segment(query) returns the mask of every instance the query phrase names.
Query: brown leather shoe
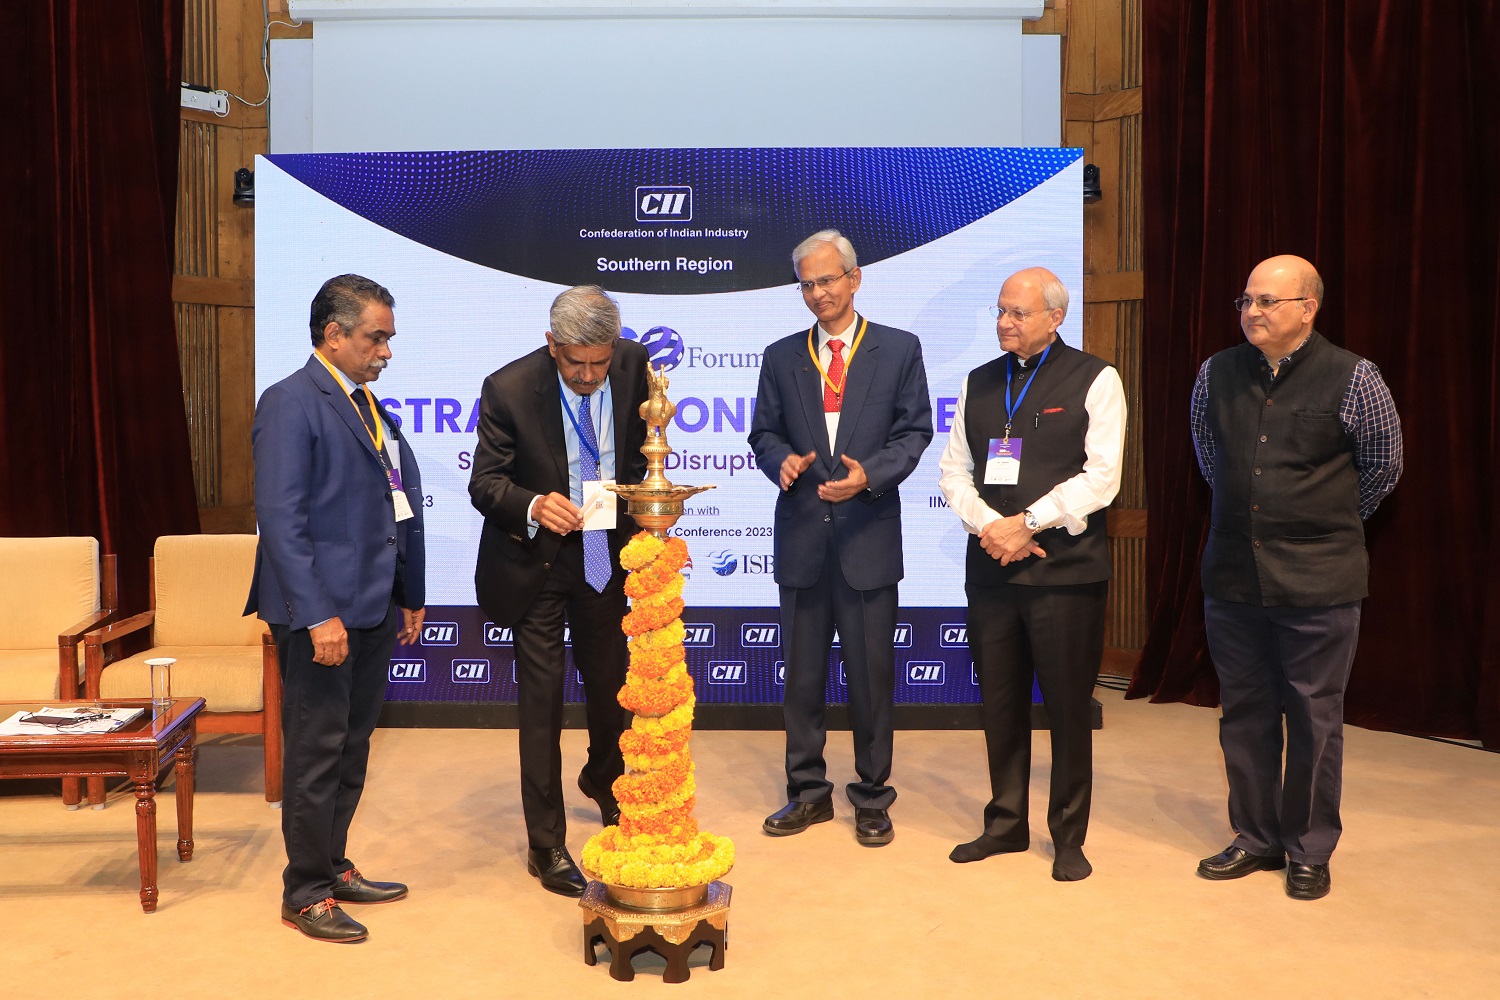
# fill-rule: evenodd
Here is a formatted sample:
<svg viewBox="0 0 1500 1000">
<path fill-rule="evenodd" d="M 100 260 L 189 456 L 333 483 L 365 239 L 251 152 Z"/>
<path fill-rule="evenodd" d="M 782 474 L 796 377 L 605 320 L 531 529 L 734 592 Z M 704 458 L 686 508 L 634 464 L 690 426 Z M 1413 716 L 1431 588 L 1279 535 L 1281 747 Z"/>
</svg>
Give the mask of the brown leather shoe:
<svg viewBox="0 0 1500 1000">
<path fill-rule="evenodd" d="M 341 903 L 369 904 L 389 902 L 403 898 L 408 894 L 408 888 L 405 884 L 397 882 L 375 882 L 364 879 L 357 868 L 342 873 L 333 891 L 333 898 Z"/>
<path fill-rule="evenodd" d="M 305 935 L 316 940 L 337 943 L 350 943 L 364 940 L 368 935 L 368 929 L 343 913 L 335 899 L 330 897 L 298 910 L 283 902 L 281 910 L 281 920 L 284 925 L 299 930 Z"/>
</svg>

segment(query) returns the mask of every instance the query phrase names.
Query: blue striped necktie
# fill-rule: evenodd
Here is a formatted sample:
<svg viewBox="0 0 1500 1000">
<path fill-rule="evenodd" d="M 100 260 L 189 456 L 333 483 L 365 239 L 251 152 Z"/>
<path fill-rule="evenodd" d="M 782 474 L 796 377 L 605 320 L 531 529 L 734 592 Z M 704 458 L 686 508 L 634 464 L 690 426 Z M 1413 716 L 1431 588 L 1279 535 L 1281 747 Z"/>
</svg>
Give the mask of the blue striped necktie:
<svg viewBox="0 0 1500 1000">
<path fill-rule="evenodd" d="M 585 530 L 583 536 L 585 579 L 596 592 L 602 593 L 612 575 L 607 534 L 606 530 Z M 579 430 L 582 446 L 579 450 L 580 476 L 582 482 L 601 480 L 598 459 L 600 452 L 591 414 L 591 395 L 583 395 L 581 399 L 579 409 Z"/>
</svg>

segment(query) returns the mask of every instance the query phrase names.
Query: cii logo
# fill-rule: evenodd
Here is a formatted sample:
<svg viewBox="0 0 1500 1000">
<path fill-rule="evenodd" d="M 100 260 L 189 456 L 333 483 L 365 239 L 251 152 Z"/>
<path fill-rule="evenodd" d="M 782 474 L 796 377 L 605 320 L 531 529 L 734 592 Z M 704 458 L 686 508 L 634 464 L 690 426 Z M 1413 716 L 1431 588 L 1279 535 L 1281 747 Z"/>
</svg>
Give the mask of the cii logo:
<svg viewBox="0 0 1500 1000">
<path fill-rule="evenodd" d="M 684 646 L 713 646 L 715 639 L 715 626 L 711 623 L 684 623 L 685 636 L 684 641 Z"/>
<path fill-rule="evenodd" d="M 420 644 L 427 645 L 453 646 L 458 644 L 459 638 L 459 628 L 456 622 L 428 622 L 423 625 L 420 636 Z"/>
<path fill-rule="evenodd" d="M 391 660 L 389 668 L 389 681 L 393 683 L 425 683 L 426 661 L 418 659 L 416 660 Z"/>
<path fill-rule="evenodd" d="M 479 660 L 453 660 L 451 664 L 452 680 L 454 684 L 488 684 L 491 678 L 490 665 L 490 660 L 481 659 Z"/>
<path fill-rule="evenodd" d="M 945 623 L 940 625 L 939 636 L 940 645 L 944 647 L 964 647 L 968 645 L 966 624 L 952 623 Z"/>
<path fill-rule="evenodd" d="M 741 627 L 741 647 L 772 647 L 779 646 L 779 626 L 775 624 L 763 623 L 743 623 Z"/>
<path fill-rule="evenodd" d="M 483 641 L 486 646 L 512 646 L 514 641 L 513 627 L 499 626 L 492 622 L 485 622 L 483 626 Z"/>
<path fill-rule="evenodd" d="M 910 648 L 912 644 L 912 625 L 904 623 L 898 623 L 895 627 L 893 637 L 893 646 L 897 648 Z"/>
<path fill-rule="evenodd" d="M 906 661 L 906 679 L 908 684 L 915 685 L 941 685 L 944 681 L 944 663 L 940 661 Z"/>
<path fill-rule="evenodd" d="M 745 661 L 709 661 L 709 666 L 708 680 L 710 684 L 721 685 L 742 685 L 747 683 L 748 679 L 747 665 Z"/>
<path fill-rule="evenodd" d="M 621 338 L 638 342 L 647 349 L 649 364 L 669 371 L 675 369 L 683 359 L 685 347 L 683 337 L 673 329 L 663 326 L 654 326 L 642 334 L 637 334 L 632 328 L 624 327 L 621 331 Z"/>
<path fill-rule="evenodd" d="M 738 558 L 726 548 L 709 554 L 710 566 L 717 575 L 724 576 L 732 575 L 738 567 Z"/>
<path fill-rule="evenodd" d="M 693 219 L 693 195 L 691 186 L 638 186 L 635 190 L 635 218 L 637 222 L 687 222 Z"/>
<path fill-rule="evenodd" d="M 784 660 L 778 660 L 774 662 L 773 671 L 773 680 L 775 684 L 784 686 L 786 678 L 786 669 Z"/>
</svg>

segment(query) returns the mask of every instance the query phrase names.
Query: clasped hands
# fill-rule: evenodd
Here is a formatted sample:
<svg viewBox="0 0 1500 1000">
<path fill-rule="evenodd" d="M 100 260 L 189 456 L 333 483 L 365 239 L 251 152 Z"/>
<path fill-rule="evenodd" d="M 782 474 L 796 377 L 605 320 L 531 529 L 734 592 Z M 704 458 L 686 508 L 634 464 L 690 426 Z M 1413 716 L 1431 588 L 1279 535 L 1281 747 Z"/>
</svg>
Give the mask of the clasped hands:
<svg viewBox="0 0 1500 1000">
<path fill-rule="evenodd" d="M 824 501 L 834 503 L 846 501 L 869 487 L 869 480 L 861 464 L 847 455 L 841 455 L 841 462 L 849 472 L 844 479 L 828 480 L 818 486 L 818 496 Z M 784 491 L 789 489 L 816 458 L 816 450 L 805 455 L 791 454 L 783 461 L 780 471 L 780 486 Z"/>
<path fill-rule="evenodd" d="M 1017 515 L 999 518 L 989 523 L 978 535 L 981 546 L 988 555 L 1006 565 L 1029 557 L 1033 555 L 1045 558 L 1047 553 L 1034 542 L 1034 532 L 1026 527 L 1023 515 Z"/>
</svg>

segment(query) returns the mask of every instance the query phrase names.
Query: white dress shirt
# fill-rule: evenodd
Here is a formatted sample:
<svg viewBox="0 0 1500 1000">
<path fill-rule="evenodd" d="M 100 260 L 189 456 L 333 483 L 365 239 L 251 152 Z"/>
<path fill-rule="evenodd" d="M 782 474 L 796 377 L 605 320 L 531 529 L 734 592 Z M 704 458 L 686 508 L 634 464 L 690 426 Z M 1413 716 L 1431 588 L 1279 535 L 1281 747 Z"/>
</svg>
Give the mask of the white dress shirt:
<svg viewBox="0 0 1500 1000">
<path fill-rule="evenodd" d="M 1028 506 L 1043 530 L 1054 527 L 1065 527 L 1071 535 L 1081 534 L 1087 527 L 1088 515 L 1108 505 L 1119 492 L 1127 410 L 1121 381 L 1115 367 L 1107 366 L 1096 376 L 1086 396 L 1085 407 L 1089 420 L 1084 442 L 1086 455 L 1082 470 L 1053 488 Z M 977 535 L 989 524 L 1002 516 L 980 498 L 974 479 L 974 462 L 966 437 L 965 422 L 968 376 L 964 378 L 947 443 L 939 463 L 939 485 L 948 503 L 970 533 Z"/>
</svg>

